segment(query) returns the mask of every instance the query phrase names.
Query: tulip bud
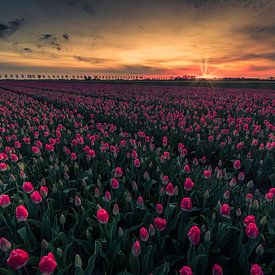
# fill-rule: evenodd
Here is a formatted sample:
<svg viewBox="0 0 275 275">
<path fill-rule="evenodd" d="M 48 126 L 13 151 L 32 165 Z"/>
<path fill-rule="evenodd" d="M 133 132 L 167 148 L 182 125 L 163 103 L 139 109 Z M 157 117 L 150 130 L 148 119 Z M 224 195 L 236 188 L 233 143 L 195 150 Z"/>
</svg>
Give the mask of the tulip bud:
<svg viewBox="0 0 275 275">
<path fill-rule="evenodd" d="M 214 211 L 212 215 L 212 220 L 215 220 L 216 218 L 216 213 Z"/>
<path fill-rule="evenodd" d="M 100 189 L 101 185 L 101 182 L 98 178 L 97 180 L 97 185 Z"/>
<path fill-rule="evenodd" d="M 159 194 L 160 196 L 164 196 L 165 192 L 163 187 L 162 186 L 159 192 Z"/>
<path fill-rule="evenodd" d="M 41 241 L 41 249 L 43 250 L 47 250 L 49 245 L 47 241 L 44 239 Z"/>
<path fill-rule="evenodd" d="M 150 224 L 149 229 L 149 234 L 150 236 L 154 236 L 155 234 L 155 229 L 153 225 L 154 224 Z"/>
<path fill-rule="evenodd" d="M 230 197 L 230 190 L 226 190 L 224 193 L 224 197 L 225 199 L 229 199 Z"/>
<path fill-rule="evenodd" d="M 143 197 L 141 196 L 139 196 L 137 200 L 137 208 L 144 209 L 144 204 Z"/>
<path fill-rule="evenodd" d="M 130 203 L 132 199 L 130 192 L 127 192 L 126 195 L 126 202 Z"/>
<path fill-rule="evenodd" d="M 84 189 L 88 186 L 87 185 L 86 179 L 82 179 L 82 186 Z"/>
<path fill-rule="evenodd" d="M 230 182 L 229 183 L 230 188 L 231 187 L 235 187 L 237 182 L 235 178 L 232 178 Z"/>
<path fill-rule="evenodd" d="M 70 178 L 69 174 L 66 172 L 64 172 L 64 179 L 68 181 Z"/>
<path fill-rule="evenodd" d="M 57 253 L 60 258 L 63 256 L 63 252 L 61 248 L 57 248 Z"/>
<path fill-rule="evenodd" d="M 267 221 L 267 217 L 265 216 L 260 220 L 260 224 L 263 226 L 266 225 Z"/>
<path fill-rule="evenodd" d="M 76 195 L 74 199 L 74 203 L 76 207 L 82 206 L 81 205 L 81 198 L 80 197 Z"/>
<path fill-rule="evenodd" d="M 211 237 L 210 232 L 211 231 L 206 231 L 206 232 L 204 236 L 204 240 L 207 242 L 209 242 Z"/>
<path fill-rule="evenodd" d="M 124 235 L 124 232 L 122 228 L 120 226 L 118 229 L 118 236 L 121 237 Z"/>
<path fill-rule="evenodd" d="M 16 180 L 15 176 L 12 174 L 10 174 L 9 179 L 11 182 L 15 182 Z"/>
<path fill-rule="evenodd" d="M 253 180 L 250 180 L 247 184 L 247 188 L 249 188 L 249 189 L 254 187 L 254 183 Z"/>
<path fill-rule="evenodd" d="M 11 248 L 11 244 L 6 238 L 2 237 L 1 239 L 0 237 L 0 249 L 3 253 L 7 253 L 10 249 Z"/>
<path fill-rule="evenodd" d="M 91 235 L 90 231 L 88 229 L 86 232 L 86 238 L 89 239 L 90 239 Z"/>
<path fill-rule="evenodd" d="M 100 192 L 99 188 L 96 187 L 94 193 L 95 198 L 98 198 L 100 196 Z"/>
<path fill-rule="evenodd" d="M 140 243 L 138 240 L 133 244 L 132 249 L 132 254 L 134 257 L 138 257 L 141 253 L 141 248 Z"/>
<path fill-rule="evenodd" d="M 204 194 L 204 199 L 207 200 L 208 199 L 210 195 L 209 196 L 209 191 L 207 189 Z"/>
<path fill-rule="evenodd" d="M 137 192 L 138 190 L 138 186 L 136 182 L 134 180 L 132 183 L 132 188 L 134 192 Z"/>
<path fill-rule="evenodd" d="M 174 196 L 177 196 L 179 192 L 178 190 L 178 186 L 175 186 L 174 191 Z"/>
<path fill-rule="evenodd" d="M 262 244 L 259 244 L 256 248 L 256 254 L 261 257 L 262 255 L 263 257 L 264 252 L 264 248 Z"/>
<path fill-rule="evenodd" d="M 82 260 L 79 254 L 76 254 L 75 257 L 75 266 L 78 267 L 82 267 Z"/>
<path fill-rule="evenodd" d="M 61 214 L 60 219 L 60 224 L 63 225 L 65 224 L 66 220 L 65 216 L 63 215 L 65 214 Z"/>
<path fill-rule="evenodd" d="M 113 207 L 113 208 L 112 212 L 114 216 L 118 215 L 119 213 L 119 208 L 118 204 L 115 204 Z"/>
<path fill-rule="evenodd" d="M 238 208 L 237 207 L 236 214 L 238 217 L 241 216 L 242 212 L 240 208 Z"/>
<path fill-rule="evenodd" d="M 253 209 L 257 211 L 259 209 L 259 205 L 258 200 L 254 199 L 256 200 L 254 200 L 252 205 Z"/>
</svg>

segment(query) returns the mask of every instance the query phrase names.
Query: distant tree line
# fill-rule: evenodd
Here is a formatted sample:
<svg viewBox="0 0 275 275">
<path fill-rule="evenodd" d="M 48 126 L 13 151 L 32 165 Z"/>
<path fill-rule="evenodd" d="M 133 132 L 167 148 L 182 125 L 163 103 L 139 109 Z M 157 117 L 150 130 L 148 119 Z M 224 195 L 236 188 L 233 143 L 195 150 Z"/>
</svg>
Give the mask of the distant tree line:
<svg viewBox="0 0 275 275">
<path fill-rule="evenodd" d="M 101 80 L 111 80 L 109 81 L 116 80 L 165 80 L 173 81 L 188 80 L 207 80 L 202 77 L 197 77 L 192 75 L 174 76 L 155 76 L 133 75 L 79 75 L 57 74 L 18 74 L 14 74 L 11 73 L 7 74 L 0 74 L 0 80 L 58 80 L 80 80 L 84 81 Z M 265 79 L 251 78 L 238 77 L 232 78 L 216 78 L 213 80 L 247 80 L 245 79 L 254 80 L 267 80 L 274 81 L 275 77 L 272 76 Z"/>
</svg>

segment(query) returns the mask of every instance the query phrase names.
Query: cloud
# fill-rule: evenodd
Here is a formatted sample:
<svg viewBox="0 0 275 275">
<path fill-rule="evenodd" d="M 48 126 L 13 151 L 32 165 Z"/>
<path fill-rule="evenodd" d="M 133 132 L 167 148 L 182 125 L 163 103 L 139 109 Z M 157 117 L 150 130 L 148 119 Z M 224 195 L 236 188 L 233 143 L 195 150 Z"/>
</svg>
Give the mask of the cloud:
<svg viewBox="0 0 275 275">
<path fill-rule="evenodd" d="M 273 70 L 274 68 L 274 66 L 257 66 L 253 65 L 248 68 L 252 71 L 266 71 Z"/>
<path fill-rule="evenodd" d="M 77 8 L 80 10 L 81 10 L 90 15 L 96 14 L 92 6 L 89 2 L 89 0 L 50 0 L 63 5 L 65 5 L 74 9 Z"/>
<path fill-rule="evenodd" d="M 69 40 L 70 38 L 69 39 L 69 34 L 67 33 L 63 34 L 62 36 L 65 40 Z"/>
<path fill-rule="evenodd" d="M 95 14 L 95 12 L 91 5 L 86 1 L 83 1 L 82 5 L 81 6 L 82 10 L 87 13 L 91 15 Z"/>
<path fill-rule="evenodd" d="M 22 19 L 17 19 L 10 21 L 7 23 L 0 22 L 0 39 L 8 37 L 15 33 L 23 24 L 25 22 L 25 18 L 20 18 Z"/>
<path fill-rule="evenodd" d="M 62 47 L 61 43 L 65 41 L 63 40 L 70 41 L 69 34 L 65 33 L 60 36 L 56 36 L 55 34 L 50 33 L 46 33 L 44 34 L 43 34 L 39 37 L 38 42 L 39 42 L 38 45 L 39 48 L 44 47 L 48 47 L 53 48 L 59 51 L 63 48 Z"/>
<path fill-rule="evenodd" d="M 257 11 L 262 9 L 272 2 L 272 0 L 222 0 L 183 0 L 183 3 L 187 6 L 194 7 L 192 8 L 199 9 L 206 9 L 204 8 L 212 9 L 216 7 L 219 7 L 223 8 L 231 6 L 236 7 L 242 8 L 253 11 Z"/>
<path fill-rule="evenodd" d="M 32 53 L 33 52 L 31 48 L 25 47 L 26 48 L 22 48 L 21 51 L 25 53 Z"/>
<path fill-rule="evenodd" d="M 88 63 L 97 64 L 103 64 L 109 61 L 110 61 L 110 59 L 98 58 L 91 57 L 77 56 L 73 56 L 74 58 L 75 59 L 79 61 Z"/>
</svg>

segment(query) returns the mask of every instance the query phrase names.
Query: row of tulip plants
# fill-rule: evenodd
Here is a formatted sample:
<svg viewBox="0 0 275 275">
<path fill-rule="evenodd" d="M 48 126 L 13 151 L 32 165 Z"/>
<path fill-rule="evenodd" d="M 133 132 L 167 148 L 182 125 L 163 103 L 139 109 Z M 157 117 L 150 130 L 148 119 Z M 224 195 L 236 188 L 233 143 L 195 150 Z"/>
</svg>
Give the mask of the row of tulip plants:
<svg viewBox="0 0 275 275">
<path fill-rule="evenodd" d="M 275 167 L 274 159 L 275 137 L 274 133 L 275 95 L 271 90 L 208 88 L 187 88 L 171 86 L 156 86 L 117 84 L 91 84 L 51 82 L 3 82 L 0 88 L 0 274 L 134 274 L 179 274 L 184 275 L 199 274 L 272 274 L 275 269 Z"/>
</svg>

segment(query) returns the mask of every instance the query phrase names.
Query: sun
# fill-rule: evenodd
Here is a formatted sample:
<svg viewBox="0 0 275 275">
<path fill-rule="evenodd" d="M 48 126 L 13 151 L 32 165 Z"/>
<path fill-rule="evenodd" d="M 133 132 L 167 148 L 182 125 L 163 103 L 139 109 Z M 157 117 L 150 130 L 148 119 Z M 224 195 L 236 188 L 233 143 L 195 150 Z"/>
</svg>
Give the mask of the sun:
<svg viewBox="0 0 275 275">
<path fill-rule="evenodd" d="M 205 79 L 209 80 L 214 79 L 218 76 L 214 75 L 214 72 L 209 72 L 208 69 L 208 60 L 206 59 L 202 59 L 200 65 L 201 75 L 200 75 L 196 77 L 200 79 Z"/>
</svg>

